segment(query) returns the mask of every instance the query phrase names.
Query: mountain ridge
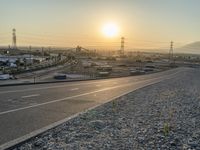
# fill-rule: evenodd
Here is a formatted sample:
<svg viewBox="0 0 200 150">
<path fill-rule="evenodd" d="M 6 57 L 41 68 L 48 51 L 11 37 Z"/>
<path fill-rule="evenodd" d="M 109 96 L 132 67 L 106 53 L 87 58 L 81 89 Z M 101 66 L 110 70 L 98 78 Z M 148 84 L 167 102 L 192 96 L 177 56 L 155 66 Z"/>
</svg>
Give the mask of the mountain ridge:
<svg viewBox="0 0 200 150">
<path fill-rule="evenodd" d="M 177 52 L 180 53 L 189 53 L 200 54 L 200 41 L 196 41 L 185 45 L 181 47 L 176 49 Z"/>
</svg>

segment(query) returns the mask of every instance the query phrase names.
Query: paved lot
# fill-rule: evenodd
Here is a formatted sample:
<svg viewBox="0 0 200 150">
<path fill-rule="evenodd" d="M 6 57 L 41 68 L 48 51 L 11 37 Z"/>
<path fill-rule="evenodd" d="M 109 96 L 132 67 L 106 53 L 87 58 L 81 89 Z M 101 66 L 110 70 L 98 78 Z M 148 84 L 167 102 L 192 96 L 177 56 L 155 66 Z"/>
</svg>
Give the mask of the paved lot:
<svg viewBox="0 0 200 150">
<path fill-rule="evenodd" d="M 186 68 L 179 68 L 167 71 L 148 75 L 120 78 L 100 80 L 87 81 L 75 82 L 33 85 L 20 86 L 0 87 L 0 130 L 0 145 L 15 139 L 46 126 L 82 111 L 108 101 L 116 97 L 139 88 L 167 79 L 172 78 L 179 75 L 183 72 L 189 70 Z"/>
</svg>

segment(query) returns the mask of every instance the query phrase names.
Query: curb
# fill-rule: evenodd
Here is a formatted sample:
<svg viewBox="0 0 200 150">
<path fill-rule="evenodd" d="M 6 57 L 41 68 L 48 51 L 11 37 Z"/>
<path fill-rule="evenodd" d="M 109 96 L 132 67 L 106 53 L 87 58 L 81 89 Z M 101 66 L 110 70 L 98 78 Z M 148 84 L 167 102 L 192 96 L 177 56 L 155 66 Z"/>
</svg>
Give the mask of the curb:
<svg viewBox="0 0 200 150">
<path fill-rule="evenodd" d="M 149 73 L 142 75 L 130 75 L 120 76 L 114 77 L 102 78 L 98 78 L 84 79 L 70 80 L 54 81 L 46 81 L 38 82 L 32 83 L 34 82 L 22 83 L 18 83 L 4 84 L 0 84 L 0 87 L 16 86 L 29 85 L 47 84 L 58 83 L 73 82 L 87 81 L 98 80 L 103 80 L 107 79 L 120 78 L 128 77 L 139 76 L 144 76 L 146 75 L 158 73 L 171 70 L 175 70 L 173 69 L 167 69 L 169 70 L 165 70 L 157 72 Z"/>
<path fill-rule="evenodd" d="M 0 87 L 13 86 L 29 85 L 44 84 L 58 83 L 73 82 L 87 81 L 94 80 L 102 80 L 116 78 L 131 77 L 129 75 L 127 76 L 114 77 L 104 78 L 98 78 L 88 79 L 84 79 L 70 80 L 64 80 L 60 81 L 62 80 L 58 81 L 60 80 L 56 81 L 46 81 L 38 82 L 32 83 L 34 82 L 22 83 L 18 83 L 4 84 L 0 84 Z"/>
</svg>

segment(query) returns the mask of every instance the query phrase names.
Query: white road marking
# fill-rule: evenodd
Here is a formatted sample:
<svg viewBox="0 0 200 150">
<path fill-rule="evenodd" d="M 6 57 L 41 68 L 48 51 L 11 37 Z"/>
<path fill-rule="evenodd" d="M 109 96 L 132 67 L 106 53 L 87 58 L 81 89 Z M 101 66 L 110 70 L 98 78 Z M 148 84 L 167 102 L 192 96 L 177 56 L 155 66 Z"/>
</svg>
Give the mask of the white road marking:
<svg viewBox="0 0 200 150">
<path fill-rule="evenodd" d="M 9 102 L 13 100 L 14 99 L 8 99 L 7 101 Z"/>
<path fill-rule="evenodd" d="M 16 90 L 0 91 L 0 94 L 11 93 L 19 92 L 32 91 L 40 90 L 51 89 L 58 88 L 67 87 L 81 85 L 88 85 L 92 84 L 101 83 L 111 82 L 113 80 L 111 79 L 106 79 L 103 81 L 89 81 L 92 83 L 80 83 L 68 85 L 64 84 L 66 85 L 49 86 L 45 87 L 33 88 L 26 89 Z M 141 76 L 136 77 L 138 78 L 141 78 L 141 80 L 145 80 L 143 78 L 143 76 L 147 76 L 145 75 Z M 134 78 L 132 77 L 126 77 L 117 79 L 119 82 L 119 80 L 126 78 Z M 162 76 L 163 72 L 158 72 L 157 75 L 161 74 Z M 179 69 L 176 73 L 180 72 L 180 71 Z M 115 81 L 116 79 L 112 79 Z M 153 75 L 155 75 L 154 73 Z"/>
<path fill-rule="evenodd" d="M 144 82 L 146 81 L 147 83 L 147 81 L 150 83 L 145 84 L 145 86 L 160 82 L 161 81 L 172 78 L 173 76 L 174 75 L 175 75 L 181 72 L 182 71 L 178 72 L 177 72 L 173 74 L 163 77 L 159 77 L 150 79 L 143 81 L 139 81 L 134 83 L 130 83 L 122 85 L 114 86 L 115 87 L 110 87 L 94 91 L 86 93 L 81 94 L 68 97 L 60 99 L 58 99 L 42 103 L 34 105 L 24 107 L 15 109 L 2 112 L 0 112 L 0 115 L 6 114 L 18 111 L 27 109 L 32 108 L 33 108 L 45 105 L 54 103 L 68 100 L 70 99 L 79 97 L 87 95 L 94 94 L 96 93 L 105 91 L 118 88 L 132 85 Z"/>
<path fill-rule="evenodd" d="M 90 110 L 92 110 L 96 108 L 101 105 L 113 100 L 127 94 L 137 89 L 132 89 L 130 90 L 125 93 L 119 95 L 112 98 L 107 101 L 102 102 L 104 103 L 99 103 L 96 105 L 87 109 L 70 116 L 71 117 L 68 117 L 62 120 L 60 120 L 44 127 L 34 131 L 30 133 L 13 140 L 1 145 L 0 144 L 0 149 L 7 149 L 13 146 L 14 145 L 15 145 L 24 141 L 26 141 L 26 140 L 36 136 L 39 134 L 43 133 L 48 130 L 53 128 L 76 117 L 89 111 Z"/>
<path fill-rule="evenodd" d="M 72 88 L 74 89 L 70 89 L 70 91 L 75 91 L 80 89 L 78 88 Z"/>
<path fill-rule="evenodd" d="M 40 90 L 51 89 L 58 88 L 67 87 L 81 85 L 86 85 L 95 84 L 101 82 L 102 83 L 111 82 L 109 81 L 94 81 L 96 82 L 88 83 L 81 83 L 77 84 L 65 85 L 51 86 L 46 87 L 32 88 L 28 89 L 16 90 L 2 91 L 0 91 L 0 94 L 11 93 L 19 92 L 32 91 Z"/>
<path fill-rule="evenodd" d="M 0 145 L 0 149 L 7 149 L 12 146 L 24 141 L 41 133 L 59 125 L 73 118 L 77 117 L 77 116 L 87 112 L 90 110 L 92 110 L 103 104 L 104 104 L 110 101 L 120 97 L 129 93 L 136 90 L 137 89 L 141 88 L 139 86 L 138 88 L 129 90 L 130 91 L 126 91 L 126 92 L 116 96 L 117 97 L 114 97 L 110 99 L 109 100 L 102 103 L 100 103 L 96 105 L 78 113 L 76 113 L 76 114 L 59 121 L 51 124 L 47 126 L 32 132 L 28 134 L 14 140 L 6 143 L 2 145 Z"/>
<path fill-rule="evenodd" d="M 30 95 L 22 96 L 22 98 L 27 98 L 40 96 L 40 94 L 32 94 L 34 95 Z"/>
<path fill-rule="evenodd" d="M 27 109 L 31 108 L 35 108 L 36 107 L 45 105 L 54 103 L 68 100 L 70 99 L 79 97 L 92 94 L 104 91 L 118 88 L 132 85 L 134 83 L 129 84 L 131 83 L 127 84 L 126 84 L 118 86 L 106 88 L 103 89 L 90 92 L 81 94 L 68 97 L 60 99 L 58 99 L 42 103 L 34 105 L 24 107 L 15 109 L 2 112 L 0 112 L 0 116 L 1 115 L 9 113 L 18 111 Z"/>
</svg>

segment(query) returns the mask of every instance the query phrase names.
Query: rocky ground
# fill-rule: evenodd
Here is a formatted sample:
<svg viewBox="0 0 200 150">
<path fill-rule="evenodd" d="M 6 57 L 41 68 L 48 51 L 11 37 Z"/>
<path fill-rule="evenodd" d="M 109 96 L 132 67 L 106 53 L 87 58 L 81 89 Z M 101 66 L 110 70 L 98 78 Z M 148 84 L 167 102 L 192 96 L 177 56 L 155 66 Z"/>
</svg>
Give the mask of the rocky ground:
<svg viewBox="0 0 200 150">
<path fill-rule="evenodd" d="M 200 150 L 200 70 L 196 69 L 183 73 L 180 77 L 165 81 L 140 89 L 101 106 L 77 117 L 26 142 L 13 149 L 27 150 L 32 149 L 40 150 L 38 149 L 61 150 L 67 149 L 71 150 L 105 149 L 109 150 L 114 149 L 125 150 L 133 149 L 140 150 L 163 150 L 168 149 L 175 150 L 179 149 L 182 150 Z"/>
</svg>

